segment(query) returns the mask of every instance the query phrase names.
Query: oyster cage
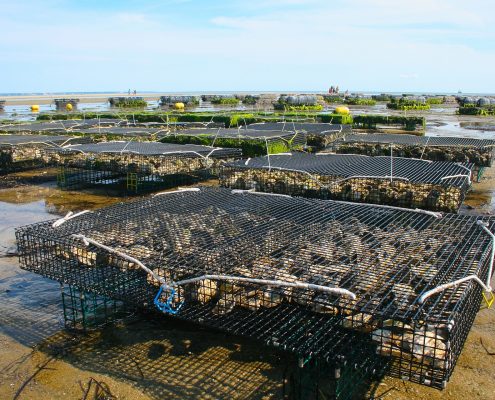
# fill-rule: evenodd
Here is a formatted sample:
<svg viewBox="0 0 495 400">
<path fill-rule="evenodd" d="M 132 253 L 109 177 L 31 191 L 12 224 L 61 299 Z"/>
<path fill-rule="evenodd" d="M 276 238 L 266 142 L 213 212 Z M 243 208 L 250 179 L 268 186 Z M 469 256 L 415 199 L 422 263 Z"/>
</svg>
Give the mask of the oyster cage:
<svg viewBox="0 0 495 400">
<path fill-rule="evenodd" d="M 49 162 L 45 155 L 44 150 L 48 148 L 55 148 L 66 144 L 80 141 L 80 138 L 65 136 L 23 135 L 0 135 L 0 173 L 4 173 L 32 167 L 40 167 Z"/>
<path fill-rule="evenodd" d="M 248 337 L 292 353 L 304 360 L 313 359 L 334 362 L 352 351 L 361 351 L 364 357 L 371 347 L 376 357 L 386 357 L 392 362 L 392 375 L 438 388 L 443 387 L 451 375 L 480 305 L 483 287 L 487 289 L 493 266 L 495 218 L 440 214 L 371 205 L 300 198 L 215 188 L 202 188 L 163 193 L 154 197 L 19 228 L 16 235 L 22 268 L 96 294 L 142 307 L 156 308 L 172 316 Z"/>
<path fill-rule="evenodd" d="M 237 129 L 186 129 L 174 132 L 160 139 L 161 142 L 168 143 L 191 144 L 214 146 L 218 146 L 226 148 L 241 148 L 244 156 L 248 157 L 252 157 L 261 155 L 283 153 L 295 149 L 303 149 L 306 144 L 306 136 L 304 132 L 281 131 L 248 129 L 244 126 Z"/>
<path fill-rule="evenodd" d="M 449 161 L 475 164 L 475 178 L 480 179 L 484 168 L 492 166 L 495 153 L 495 140 L 454 137 L 420 137 L 412 135 L 394 134 L 349 134 L 333 143 L 330 150 L 343 154 L 361 154 L 370 156 L 389 155 L 392 147 L 393 154 L 398 157 L 417 158 L 435 161 Z"/>
<path fill-rule="evenodd" d="M 341 138 L 348 134 L 352 134 L 352 126 L 348 124 L 310 123 L 286 122 L 275 122 L 271 123 L 257 123 L 246 126 L 247 128 L 261 131 L 266 130 L 300 132 L 304 133 L 306 137 L 306 145 L 314 151 L 320 150 L 325 148 L 336 140 Z"/>
<path fill-rule="evenodd" d="M 382 357 L 378 357 L 372 352 L 364 354 L 360 351 L 355 352 L 351 350 L 346 356 L 342 358 L 342 362 L 337 361 L 330 363 L 319 360 L 287 360 L 288 369 L 284 382 L 284 398 L 302 400 L 312 399 L 317 400 L 327 399 L 338 400 L 349 400 L 363 398 L 374 382 L 383 377 L 388 365 L 387 360 Z"/>
<path fill-rule="evenodd" d="M 217 172 L 220 165 L 226 162 L 235 160 L 241 157 L 241 152 L 237 149 L 225 149 L 207 146 L 166 144 L 158 142 L 102 142 L 94 144 L 67 146 L 63 148 L 53 149 L 50 153 L 51 160 L 60 166 L 60 171 L 57 179 L 59 186 L 67 188 L 100 185 L 122 187 L 130 193 L 135 193 L 170 186 L 195 182 L 210 177 Z"/>
<path fill-rule="evenodd" d="M 355 155 L 288 153 L 281 155 L 270 155 L 227 164 L 220 170 L 220 182 L 222 186 L 244 190 L 252 189 L 258 191 L 298 196 L 361 202 L 440 211 L 456 212 L 462 203 L 471 184 L 471 164 L 463 165 L 446 162 L 438 162 L 392 157 L 370 157 Z"/>
<path fill-rule="evenodd" d="M 135 310 L 126 306 L 126 303 L 98 295 L 92 292 L 84 292 L 73 286 L 61 284 L 61 297 L 63 309 L 63 318 L 65 328 L 71 330 L 85 331 L 93 329 L 98 329 L 108 324 L 128 317 L 133 314 Z"/>
<path fill-rule="evenodd" d="M 183 129 L 213 127 L 219 124 L 212 123 L 172 122 L 137 122 L 131 119 L 91 118 L 92 119 L 72 120 L 57 120 L 46 122 L 18 123 L 14 124 L 0 124 L 0 132 L 11 134 L 34 134 L 51 135 L 55 134 L 85 136 L 110 140 L 130 138 L 136 138 L 140 140 L 154 140 L 167 135 L 172 131 Z"/>
</svg>

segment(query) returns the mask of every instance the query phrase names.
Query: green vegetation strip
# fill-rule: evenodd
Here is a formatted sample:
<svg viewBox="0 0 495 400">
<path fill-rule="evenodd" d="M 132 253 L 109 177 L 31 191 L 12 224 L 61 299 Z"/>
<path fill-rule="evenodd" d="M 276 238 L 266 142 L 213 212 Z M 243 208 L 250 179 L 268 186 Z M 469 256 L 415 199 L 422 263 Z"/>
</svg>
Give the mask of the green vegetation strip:
<svg viewBox="0 0 495 400">
<path fill-rule="evenodd" d="M 495 116 L 495 106 L 492 106 L 478 107 L 474 105 L 468 104 L 467 105 L 459 107 L 458 114 L 463 115 L 470 115 L 491 116 Z"/>
<path fill-rule="evenodd" d="M 263 139 L 241 138 L 216 138 L 212 135 L 207 134 L 203 135 L 169 135 L 159 140 L 165 143 L 188 144 L 193 144 L 210 146 L 214 143 L 215 147 L 230 148 L 241 148 L 243 156 L 248 157 L 253 157 L 265 155 L 267 154 L 267 144 L 268 142 L 268 154 L 275 154 L 287 152 L 293 149 L 290 141 L 286 141 L 282 139 L 270 140 L 267 142 Z"/>
<path fill-rule="evenodd" d="M 412 110 L 429 110 L 430 108 L 430 104 L 420 102 L 415 100 L 405 99 L 402 98 L 398 100 L 392 99 L 390 103 L 387 103 L 387 108 L 397 110 L 401 110 L 405 111 Z"/>
<path fill-rule="evenodd" d="M 407 131 L 415 131 L 418 126 L 424 130 L 426 123 L 425 117 L 409 116 L 397 116 L 375 115 L 358 115 L 353 118 L 353 127 L 365 129 L 376 129 L 378 124 L 383 125 L 398 125 L 403 127 Z"/>
</svg>

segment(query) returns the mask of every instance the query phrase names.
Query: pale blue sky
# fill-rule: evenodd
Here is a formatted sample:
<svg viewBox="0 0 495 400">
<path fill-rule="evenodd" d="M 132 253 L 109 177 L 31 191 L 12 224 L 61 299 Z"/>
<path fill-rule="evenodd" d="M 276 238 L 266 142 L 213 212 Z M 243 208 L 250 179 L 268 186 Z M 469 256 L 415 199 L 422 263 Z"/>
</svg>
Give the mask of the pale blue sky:
<svg viewBox="0 0 495 400">
<path fill-rule="evenodd" d="M 398 91 L 495 92 L 495 1 L 491 0 L 264 0 L 111 0 L 42 0 L 0 0 L 0 92 L 123 91 L 129 88 L 141 91 L 178 91 L 251 90 L 255 91 L 326 90 L 333 83 L 343 89 L 369 91 Z"/>
</svg>

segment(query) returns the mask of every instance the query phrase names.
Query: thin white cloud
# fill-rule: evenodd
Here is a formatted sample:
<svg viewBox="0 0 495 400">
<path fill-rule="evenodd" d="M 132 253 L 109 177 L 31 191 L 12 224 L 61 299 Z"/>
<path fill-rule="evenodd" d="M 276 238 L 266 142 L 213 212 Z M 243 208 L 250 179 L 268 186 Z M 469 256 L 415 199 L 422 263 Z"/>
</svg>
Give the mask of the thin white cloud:
<svg viewBox="0 0 495 400">
<path fill-rule="evenodd" d="M 405 79 L 417 79 L 419 78 L 419 74 L 417 73 L 403 73 L 399 75 L 400 78 Z"/>
<path fill-rule="evenodd" d="M 11 74 L 21 71 L 26 63 L 35 63 L 45 78 L 41 81 L 29 75 L 17 80 L 0 78 L 15 91 L 36 89 L 34 85 L 65 85 L 68 79 L 81 86 L 108 84 L 129 86 L 128 80 L 136 80 L 140 87 L 157 90 L 297 89 L 316 90 L 338 82 L 340 87 L 352 89 L 410 90 L 471 88 L 475 91 L 495 91 L 491 68 L 495 63 L 495 49 L 489 45 L 491 39 L 495 40 L 495 4 L 482 0 L 473 0 L 468 3 L 455 0 L 421 0 L 400 2 L 389 0 L 336 0 L 331 2 L 318 0 L 269 0 L 269 8 L 263 0 L 238 3 L 234 17 L 230 7 L 213 17 L 184 16 L 185 20 L 167 14 L 143 10 L 137 14 L 129 10 L 71 12 L 57 5 L 62 1 L 53 0 L 48 4 L 26 0 L 22 3 L 9 3 L 0 16 L 0 26 L 11 35 L 0 35 L 0 54 Z M 476 74 L 466 73 L 476 66 Z"/>
</svg>

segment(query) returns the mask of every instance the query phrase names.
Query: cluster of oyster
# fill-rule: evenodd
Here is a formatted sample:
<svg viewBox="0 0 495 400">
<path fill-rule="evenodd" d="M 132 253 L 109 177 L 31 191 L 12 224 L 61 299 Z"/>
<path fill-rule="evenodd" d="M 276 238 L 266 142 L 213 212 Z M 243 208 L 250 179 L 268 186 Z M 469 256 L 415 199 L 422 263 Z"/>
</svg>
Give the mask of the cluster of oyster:
<svg viewBox="0 0 495 400">
<path fill-rule="evenodd" d="M 228 280 L 206 279 L 178 286 L 172 305 L 183 302 L 209 305 L 213 315 L 225 315 L 237 308 L 253 311 L 276 307 L 283 303 L 305 308 L 310 312 L 335 316 L 344 328 L 367 332 L 378 345 L 378 353 L 391 356 L 405 352 L 419 361 L 445 368 L 448 332 L 444 325 L 427 324 L 423 321 L 404 323 L 397 319 L 387 319 L 386 315 L 409 315 L 414 308 L 418 297 L 442 272 L 435 261 L 445 253 L 454 254 L 463 236 L 453 228 L 448 240 L 432 227 L 424 226 L 420 234 L 405 223 L 381 225 L 363 222 L 356 217 L 303 225 L 289 217 L 281 224 L 267 225 L 271 216 L 243 211 L 235 215 L 213 206 L 196 213 L 191 209 L 186 217 L 160 210 L 150 219 L 123 221 L 104 230 L 90 232 L 89 237 L 137 259 L 153 270 L 153 275 L 147 275 L 147 283 L 157 287 L 163 282 L 170 283 L 207 274 L 311 284 L 347 289 L 356 294 L 356 299 L 323 292 L 280 285 L 271 286 Z M 139 265 L 114 254 L 74 243 L 58 249 L 59 255 L 91 268 L 111 267 L 125 271 L 139 269 Z M 439 304 L 447 312 L 460 298 L 450 295 L 448 304 Z"/>
<path fill-rule="evenodd" d="M 468 147 L 454 146 L 450 147 L 446 146 L 434 146 L 393 144 L 393 153 L 395 157 L 416 158 L 420 158 L 433 161 L 447 161 L 465 163 L 472 163 L 476 165 L 488 167 L 492 165 L 494 149 L 493 147 Z M 376 143 L 342 142 L 338 142 L 335 149 L 337 153 L 344 154 L 358 154 L 370 156 L 390 156 L 390 144 Z"/>
<path fill-rule="evenodd" d="M 161 156 L 138 155 L 129 153 L 121 154 L 113 154 L 109 155 L 104 153 L 87 155 L 82 153 L 58 154 L 54 153 L 50 160 L 61 165 L 74 168 L 104 170 L 141 173 L 144 174 L 163 175 L 187 173 L 209 168 L 218 168 L 225 163 L 234 161 L 234 158 L 222 158 L 210 157 L 208 159 L 196 156 L 179 156 L 175 155 Z"/>
<path fill-rule="evenodd" d="M 40 147 L 34 146 L 18 146 L 12 147 L 8 147 L 0 148 L 0 166 L 8 167 L 10 165 L 19 162 L 27 161 L 42 160 L 42 152 Z"/>
<path fill-rule="evenodd" d="M 220 175 L 220 185 L 236 189 L 254 189 L 258 191 L 299 196 L 379 204 L 411 208 L 418 208 L 438 211 L 457 212 L 464 198 L 464 190 L 459 187 L 427 183 L 418 183 L 401 180 L 394 180 L 366 178 L 356 178 L 343 181 L 338 177 L 318 174 L 310 175 L 298 172 L 280 170 L 232 168 L 223 168 Z"/>
</svg>

